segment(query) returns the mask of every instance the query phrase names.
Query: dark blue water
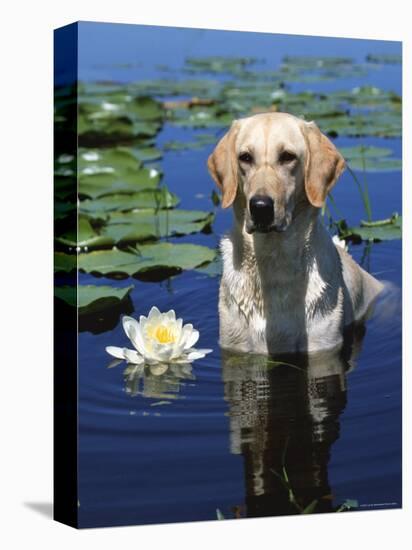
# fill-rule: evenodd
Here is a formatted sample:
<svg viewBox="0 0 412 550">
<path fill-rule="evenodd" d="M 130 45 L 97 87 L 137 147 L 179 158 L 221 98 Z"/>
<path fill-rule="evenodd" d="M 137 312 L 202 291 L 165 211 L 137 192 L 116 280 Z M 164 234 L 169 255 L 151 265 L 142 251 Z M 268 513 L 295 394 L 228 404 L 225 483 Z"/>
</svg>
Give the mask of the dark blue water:
<svg viewBox="0 0 412 550">
<path fill-rule="evenodd" d="M 128 279 L 114 282 L 118 286 L 136 285 L 131 295 L 135 317 L 147 313 L 153 304 L 163 311 L 171 308 L 200 331 L 199 347 L 213 348 L 213 353 L 193 364 L 192 371 L 170 370 L 160 376 L 147 369 L 142 377 L 125 379 L 123 365 L 108 370 L 109 358 L 104 349 L 108 345 L 129 345 L 118 319 L 114 327 L 96 334 L 81 332 L 79 338 L 79 525 L 85 527 L 215 519 L 217 507 L 227 517 L 277 515 L 296 513 L 281 477 L 284 464 L 296 500 L 307 505 L 316 499 L 318 512 L 333 511 L 347 499 L 357 500 L 359 510 L 401 507 L 401 317 L 399 294 L 393 290 L 379 302 L 375 316 L 367 323 L 366 332 L 354 333 L 343 352 L 313 359 L 297 358 L 293 365 L 268 365 L 264 358 L 243 358 L 222 354 L 217 343 L 218 335 L 217 307 L 219 280 L 192 270 L 157 284 Z M 264 58 L 269 68 L 275 68 L 284 54 L 341 55 L 363 60 L 367 53 L 400 53 L 399 43 L 277 36 L 210 31 L 144 28 L 129 25 L 81 24 L 79 38 L 79 73 L 83 80 L 113 79 L 124 81 L 159 76 L 153 66 L 164 63 L 177 72 L 186 56 L 215 55 L 243 55 Z M 202 149 L 165 153 L 161 163 L 165 184 L 181 198 L 181 208 L 211 209 L 209 197 L 213 186 L 204 164 L 213 146 Z M 350 253 L 372 273 L 400 289 L 401 283 L 401 241 L 389 241 L 370 245 L 351 245 Z M 395 211 L 401 212 L 401 172 L 367 175 L 374 217 L 383 219 Z M 400 66 L 387 66 L 360 79 L 313 84 L 310 89 L 340 89 L 369 84 L 401 92 Z M 334 190 L 334 198 L 349 223 L 358 223 L 364 213 L 357 189 L 349 174 L 345 173 Z M 216 246 L 222 233 L 231 226 L 231 212 L 218 210 L 212 234 L 197 234 L 178 241 Z M 190 140 L 194 132 L 166 125 L 158 137 L 158 146 L 172 139 Z M 390 146 L 398 158 L 402 155 L 400 139 L 362 139 L 363 144 Z M 81 282 L 110 285 L 111 280 L 79 274 Z M 337 147 L 359 144 L 359 139 L 337 138 Z M 127 69 L 115 66 L 120 63 L 131 63 Z"/>
</svg>

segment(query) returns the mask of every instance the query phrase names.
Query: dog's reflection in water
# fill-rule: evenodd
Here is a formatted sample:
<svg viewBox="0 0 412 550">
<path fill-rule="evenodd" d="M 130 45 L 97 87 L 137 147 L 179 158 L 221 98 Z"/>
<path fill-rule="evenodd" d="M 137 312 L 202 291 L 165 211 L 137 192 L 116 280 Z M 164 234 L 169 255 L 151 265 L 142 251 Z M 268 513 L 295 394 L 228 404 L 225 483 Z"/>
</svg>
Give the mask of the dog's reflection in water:
<svg viewBox="0 0 412 550">
<path fill-rule="evenodd" d="M 312 512 L 327 512 L 335 510 L 328 475 L 328 467 L 332 445 L 339 438 L 340 418 L 347 402 L 346 375 L 354 366 L 364 335 L 364 326 L 353 328 L 339 351 L 321 354 L 276 358 L 248 355 L 235 355 L 228 352 L 223 352 L 223 375 L 226 399 L 229 403 L 231 452 L 244 455 L 245 493 L 245 516 L 254 517 L 302 513 L 305 509 Z"/>
</svg>

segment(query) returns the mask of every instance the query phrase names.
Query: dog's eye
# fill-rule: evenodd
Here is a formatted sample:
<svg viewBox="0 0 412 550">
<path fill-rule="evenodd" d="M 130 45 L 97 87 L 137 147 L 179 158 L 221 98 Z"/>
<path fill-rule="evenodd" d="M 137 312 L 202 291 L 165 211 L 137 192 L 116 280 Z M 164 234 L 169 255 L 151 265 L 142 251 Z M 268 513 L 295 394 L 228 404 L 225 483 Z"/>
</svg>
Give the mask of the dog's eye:
<svg viewBox="0 0 412 550">
<path fill-rule="evenodd" d="M 287 151 L 283 151 L 279 156 L 279 162 L 282 163 L 289 163 L 293 161 L 297 158 L 295 154 L 291 152 Z"/>
<path fill-rule="evenodd" d="M 244 152 L 239 155 L 239 159 L 240 161 L 245 163 L 250 164 L 253 162 L 253 158 L 251 154 L 247 152 Z"/>
</svg>

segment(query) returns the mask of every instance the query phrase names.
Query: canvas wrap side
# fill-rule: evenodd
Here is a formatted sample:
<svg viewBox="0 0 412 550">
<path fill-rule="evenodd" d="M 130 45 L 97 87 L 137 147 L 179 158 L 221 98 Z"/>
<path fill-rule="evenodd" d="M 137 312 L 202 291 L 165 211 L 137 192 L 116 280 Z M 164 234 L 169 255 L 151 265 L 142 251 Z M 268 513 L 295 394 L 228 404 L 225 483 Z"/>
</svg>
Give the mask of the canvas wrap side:
<svg viewBox="0 0 412 550">
<path fill-rule="evenodd" d="M 54 297 L 54 520 L 74 527 L 78 527 L 78 415 L 77 354 L 78 347 L 77 328 L 77 308 L 66 308 L 64 303 Z M 77 164 L 77 103 L 78 59 L 78 24 L 74 23 L 54 31 L 54 98 L 55 110 L 54 133 L 54 159 L 63 154 L 73 158 L 73 162 Z M 54 234 L 58 234 L 63 228 L 77 234 L 78 215 L 76 206 L 71 210 L 70 205 L 77 205 L 77 168 L 73 176 L 65 177 L 54 176 Z M 73 302 L 77 304 L 77 269 L 65 276 L 64 284 L 71 288 L 73 293 Z M 63 284 L 55 273 L 54 285 Z M 62 205 L 68 207 L 67 214 L 62 214 Z"/>
</svg>

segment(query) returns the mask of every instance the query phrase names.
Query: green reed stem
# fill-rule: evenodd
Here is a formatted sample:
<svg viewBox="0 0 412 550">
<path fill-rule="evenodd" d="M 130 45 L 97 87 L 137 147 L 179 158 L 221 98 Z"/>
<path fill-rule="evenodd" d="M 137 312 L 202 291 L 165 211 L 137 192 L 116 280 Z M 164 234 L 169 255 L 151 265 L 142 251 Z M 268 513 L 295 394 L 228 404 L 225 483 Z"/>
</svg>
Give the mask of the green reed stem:
<svg viewBox="0 0 412 550">
<path fill-rule="evenodd" d="M 370 202 L 369 197 L 368 188 L 366 182 L 365 183 L 365 188 L 363 188 L 361 183 L 354 172 L 350 167 L 351 166 L 347 165 L 347 168 L 349 172 L 352 176 L 358 188 L 361 195 L 362 201 L 364 205 L 365 210 L 368 221 L 372 221 L 372 214 Z"/>
</svg>

